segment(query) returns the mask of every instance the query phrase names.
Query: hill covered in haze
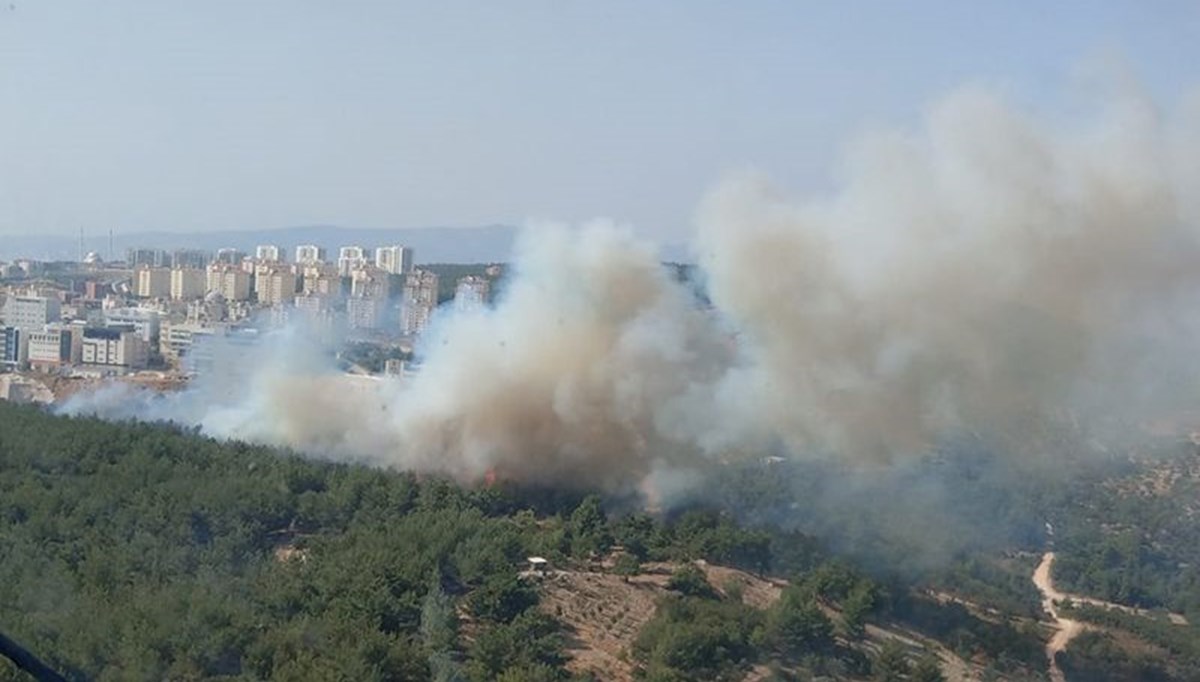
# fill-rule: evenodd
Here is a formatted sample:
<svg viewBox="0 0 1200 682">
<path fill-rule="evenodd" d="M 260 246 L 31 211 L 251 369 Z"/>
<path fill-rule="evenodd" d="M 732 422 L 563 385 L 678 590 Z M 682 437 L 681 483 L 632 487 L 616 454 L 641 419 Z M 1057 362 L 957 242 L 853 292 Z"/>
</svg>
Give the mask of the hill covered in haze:
<svg viewBox="0 0 1200 682">
<path fill-rule="evenodd" d="M 290 250 L 299 244 L 315 244 L 326 247 L 333 259 L 339 246 L 357 244 L 369 247 L 388 244 L 402 244 L 414 248 L 418 262 L 483 262 L 502 261 L 509 257 L 517 228 L 503 225 L 452 228 L 438 227 L 402 229 L 384 228 L 355 228 L 321 225 L 271 229 L 177 232 L 113 232 L 112 258 L 122 259 L 127 248 L 158 248 L 162 249 L 193 248 L 213 251 L 230 247 L 252 252 L 257 244 L 278 244 Z M 72 260 L 79 257 L 79 234 L 30 234 L 9 236 L 0 239 L 0 260 L 27 258 L 42 260 Z M 111 258 L 108 234 L 84 234 L 83 252 L 94 251 L 106 259 Z"/>
</svg>

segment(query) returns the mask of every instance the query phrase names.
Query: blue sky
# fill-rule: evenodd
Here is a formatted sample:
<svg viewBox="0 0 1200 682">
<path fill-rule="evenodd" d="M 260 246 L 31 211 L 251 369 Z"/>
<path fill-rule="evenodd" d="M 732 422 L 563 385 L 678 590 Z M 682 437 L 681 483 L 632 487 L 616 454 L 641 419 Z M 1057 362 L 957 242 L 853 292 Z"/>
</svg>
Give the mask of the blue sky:
<svg viewBox="0 0 1200 682">
<path fill-rule="evenodd" d="M 0 5 L 0 235 L 37 232 L 237 229 L 323 223 L 386 227 L 518 223 L 531 216 L 577 220 L 600 215 L 630 221 L 649 236 L 676 240 L 686 233 L 697 200 L 724 173 L 753 165 L 798 193 L 826 190 L 838 151 L 856 131 L 879 126 L 915 126 L 927 103 L 960 84 L 984 82 L 1002 89 L 1023 106 L 1068 116 L 1078 77 L 1094 64 L 1121 63 L 1165 107 L 1195 84 L 1200 55 L 1200 2 L 887 2 L 542 0 L 410 2 L 4 0 Z"/>
</svg>

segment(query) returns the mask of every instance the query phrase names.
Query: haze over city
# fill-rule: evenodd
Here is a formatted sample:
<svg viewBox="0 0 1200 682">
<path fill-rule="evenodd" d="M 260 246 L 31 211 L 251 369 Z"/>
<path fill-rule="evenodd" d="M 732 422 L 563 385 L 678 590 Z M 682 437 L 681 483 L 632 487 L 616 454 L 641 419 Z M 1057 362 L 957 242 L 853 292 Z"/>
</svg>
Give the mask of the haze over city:
<svg viewBox="0 0 1200 682">
<path fill-rule="evenodd" d="M 531 217 L 576 221 L 603 215 L 627 222 L 660 241 L 684 241 L 700 196 L 727 172 L 751 166 L 765 171 L 791 192 L 822 192 L 837 183 L 837 156 L 855 135 L 880 126 L 914 126 L 931 102 L 955 87 L 978 82 L 996 86 L 1017 102 L 1069 127 L 1080 94 L 1125 77 L 1163 107 L 1177 104 L 1200 57 L 1197 9 L 1192 2 L 942 3 L 638 2 L 568 3 L 521 0 L 513 3 L 261 2 L 154 3 L 41 0 L 7 3 L 0 15 L 0 235 L 257 229 L 317 224 L 389 228 L 522 224 Z"/>
</svg>

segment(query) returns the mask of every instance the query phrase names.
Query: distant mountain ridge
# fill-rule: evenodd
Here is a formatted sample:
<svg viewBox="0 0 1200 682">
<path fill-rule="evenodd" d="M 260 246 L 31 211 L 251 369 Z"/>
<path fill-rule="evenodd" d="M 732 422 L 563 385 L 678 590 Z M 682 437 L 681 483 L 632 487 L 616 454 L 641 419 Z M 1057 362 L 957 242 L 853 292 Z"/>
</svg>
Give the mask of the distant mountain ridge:
<svg viewBox="0 0 1200 682">
<path fill-rule="evenodd" d="M 285 248 L 290 259 L 297 245 L 310 244 L 326 247 L 332 260 L 341 246 L 360 245 L 369 248 L 386 245 L 400 244 L 413 248 L 416 263 L 446 262 L 463 263 L 504 261 L 510 258 L 517 228 L 505 225 L 469 227 L 388 228 L 361 228 L 315 225 L 267 229 L 179 232 L 114 232 L 112 242 L 112 258 L 123 259 L 128 248 L 156 248 L 165 250 L 192 248 L 214 251 L 221 248 L 235 248 L 253 253 L 254 247 L 261 244 L 274 244 Z M 23 258 L 42 260 L 74 260 L 79 257 L 80 245 L 78 236 L 56 234 L 0 236 L 0 260 L 7 261 Z M 105 234 L 84 234 L 83 252 L 94 251 L 106 260 L 110 259 L 109 236 Z"/>
</svg>

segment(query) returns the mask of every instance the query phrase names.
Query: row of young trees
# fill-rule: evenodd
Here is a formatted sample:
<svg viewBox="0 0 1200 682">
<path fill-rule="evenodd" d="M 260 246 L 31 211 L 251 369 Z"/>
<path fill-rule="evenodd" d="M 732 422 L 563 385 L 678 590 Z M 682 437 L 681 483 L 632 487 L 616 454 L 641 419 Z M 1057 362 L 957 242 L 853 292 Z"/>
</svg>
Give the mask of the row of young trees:
<svg viewBox="0 0 1200 682">
<path fill-rule="evenodd" d="M 667 682 L 742 679 L 747 664 L 758 664 L 770 671 L 770 679 L 803 679 L 825 677 L 838 679 L 867 677 L 884 682 L 936 682 L 944 680 L 937 657 L 930 652 L 915 659 L 910 649 L 891 639 L 872 657 L 864 652 L 866 618 L 879 616 L 884 605 L 879 584 L 837 563 L 827 563 L 795 579 L 768 608 L 760 610 L 744 604 L 739 590 L 726 586 L 722 592 L 708 583 L 703 572 L 689 564 L 674 573 L 667 586 L 676 593 L 662 601 L 655 616 L 639 634 L 633 649 L 642 679 L 652 682 Z"/>
</svg>

